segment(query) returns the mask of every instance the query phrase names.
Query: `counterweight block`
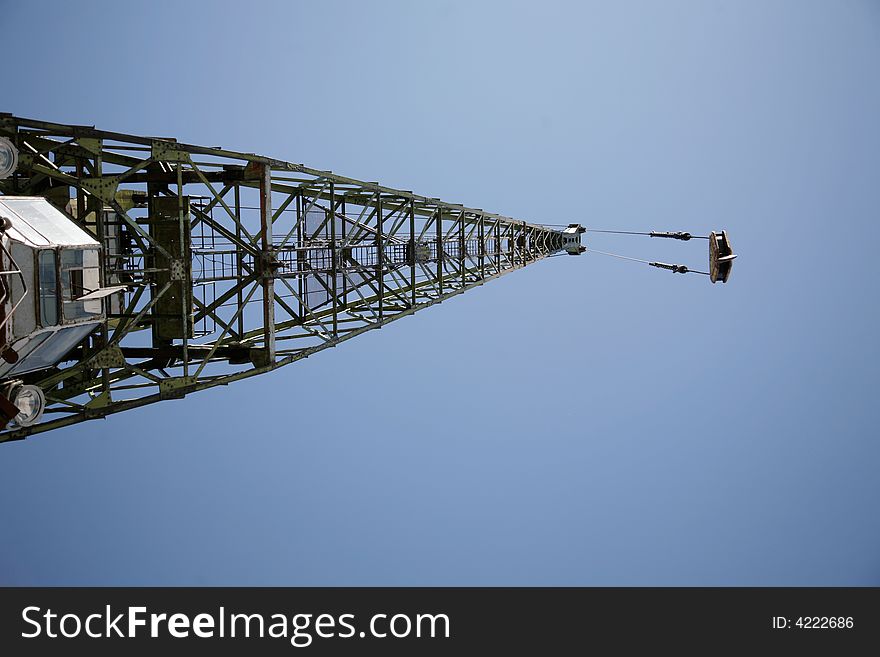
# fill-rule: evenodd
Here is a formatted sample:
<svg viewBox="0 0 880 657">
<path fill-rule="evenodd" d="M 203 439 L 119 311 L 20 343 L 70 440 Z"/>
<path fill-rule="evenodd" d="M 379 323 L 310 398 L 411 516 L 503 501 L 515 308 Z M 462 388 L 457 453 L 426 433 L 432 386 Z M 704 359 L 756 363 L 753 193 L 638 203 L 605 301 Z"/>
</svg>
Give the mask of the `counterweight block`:
<svg viewBox="0 0 880 657">
<path fill-rule="evenodd" d="M 153 197 L 150 206 L 150 234 L 171 257 L 154 248 L 155 275 L 154 282 L 154 294 L 158 294 L 166 284 L 170 283 L 168 290 L 157 300 L 153 310 L 154 319 L 153 334 L 157 342 L 167 342 L 172 340 L 193 337 L 193 304 L 189 212 L 189 197 Z M 181 204 L 183 216 L 182 225 L 180 220 Z"/>
</svg>

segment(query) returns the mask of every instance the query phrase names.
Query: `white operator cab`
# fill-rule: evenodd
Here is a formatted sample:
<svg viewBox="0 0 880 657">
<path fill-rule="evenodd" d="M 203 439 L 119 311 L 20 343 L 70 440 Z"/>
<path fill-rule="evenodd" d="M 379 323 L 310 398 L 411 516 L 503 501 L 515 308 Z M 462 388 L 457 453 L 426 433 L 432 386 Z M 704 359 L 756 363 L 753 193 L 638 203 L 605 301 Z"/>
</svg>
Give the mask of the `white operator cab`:
<svg viewBox="0 0 880 657">
<path fill-rule="evenodd" d="M 23 427 L 38 422 L 45 405 L 44 394 L 37 386 L 23 384 L 17 377 L 24 374 L 50 368 L 58 363 L 104 321 L 103 298 L 121 288 L 100 288 L 100 243 L 42 197 L 0 196 L 0 397 L 0 416 L 9 416 L 16 408 L 19 412 L 11 417 L 0 417 L 0 422 L 12 420 Z M 14 409 L 3 402 L 12 402 Z"/>
</svg>

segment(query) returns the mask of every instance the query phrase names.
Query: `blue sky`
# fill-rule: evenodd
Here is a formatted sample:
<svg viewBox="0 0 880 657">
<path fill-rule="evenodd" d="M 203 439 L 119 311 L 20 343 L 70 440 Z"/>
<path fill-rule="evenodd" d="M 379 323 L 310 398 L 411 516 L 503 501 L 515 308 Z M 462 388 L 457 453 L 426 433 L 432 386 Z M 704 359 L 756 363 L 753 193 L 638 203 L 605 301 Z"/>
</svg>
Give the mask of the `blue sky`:
<svg viewBox="0 0 880 657">
<path fill-rule="evenodd" d="M 2 112 L 256 152 L 538 222 L 633 230 L 728 230 L 740 256 L 727 286 L 595 255 L 545 261 L 270 375 L 0 447 L 0 584 L 567 585 L 880 585 L 880 487 L 875 413 L 878 320 L 872 250 L 878 239 L 880 148 L 880 6 L 872 2 L 439 2 L 212 3 L 0 2 L 5 49 Z M 706 245 L 588 234 L 586 243 L 599 249 L 701 267 Z"/>
</svg>

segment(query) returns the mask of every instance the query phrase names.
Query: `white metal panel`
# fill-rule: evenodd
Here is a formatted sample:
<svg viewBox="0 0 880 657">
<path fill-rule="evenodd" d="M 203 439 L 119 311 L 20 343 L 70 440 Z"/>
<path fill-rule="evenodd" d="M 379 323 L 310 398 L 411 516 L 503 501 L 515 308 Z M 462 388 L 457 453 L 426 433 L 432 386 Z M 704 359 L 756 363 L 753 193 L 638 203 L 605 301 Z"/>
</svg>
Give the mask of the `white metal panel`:
<svg viewBox="0 0 880 657">
<path fill-rule="evenodd" d="M 67 216 L 42 197 L 19 197 L 1 196 L 0 201 L 0 211 L 11 219 L 13 225 L 9 233 L 20 233 L 25 240 L 37 246 L 57 245 L 62 246 L 89 246 L 98 247 L 99 243 L 88 233 L 77 225 Z"/>
</svg>

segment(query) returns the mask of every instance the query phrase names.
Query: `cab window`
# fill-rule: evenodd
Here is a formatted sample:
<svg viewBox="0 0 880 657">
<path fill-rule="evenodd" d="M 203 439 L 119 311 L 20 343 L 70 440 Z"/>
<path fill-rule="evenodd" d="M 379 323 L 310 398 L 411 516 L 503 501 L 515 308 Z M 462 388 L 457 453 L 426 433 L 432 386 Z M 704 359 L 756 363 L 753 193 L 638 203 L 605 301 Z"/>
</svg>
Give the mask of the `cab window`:
<svg viewBox="0 0 880 657">
<path fill-rule="evenodd" d="M 39 305 L 41 324 L 45 326 L 58 325 L 58 302 L 56 268 L 56 254 L 54 250 L 41 250 L 38 257 L 39 291 Z"/>
<path fill-rule="evenodd" d="M 79 298 L 99 288 L 99 258 L 97 249 L 62 249 L 60 265 L 64 320 L 87 319 L 102 312 L 102 303 L 100 299 L 79 302 Z"/>
</svg>

